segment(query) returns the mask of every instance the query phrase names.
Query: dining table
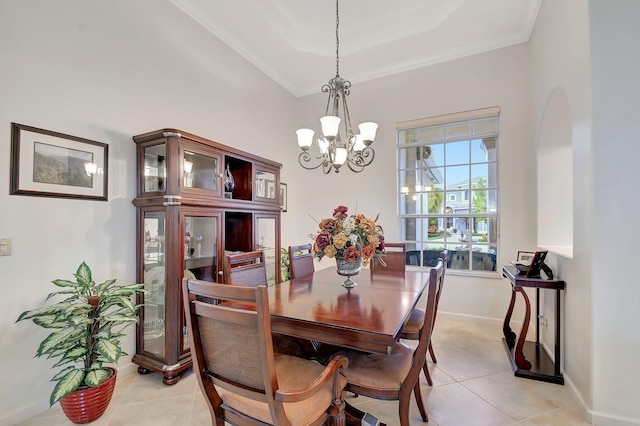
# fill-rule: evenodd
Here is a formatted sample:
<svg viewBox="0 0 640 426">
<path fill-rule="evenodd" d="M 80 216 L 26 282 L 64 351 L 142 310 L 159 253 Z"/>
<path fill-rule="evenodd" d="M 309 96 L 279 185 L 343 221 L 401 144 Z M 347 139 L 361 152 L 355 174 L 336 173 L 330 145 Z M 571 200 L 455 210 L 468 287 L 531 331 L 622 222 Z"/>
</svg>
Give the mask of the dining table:
<svg viewBox="0 0 640 426">
<path fill-rule="evenodd" d="M 352 278 L 357 284 L 354 288 L 346 288 L 342 285 L 346 278 L 337 274 L 336 268 L 330 267 L 316 271 L 309 275 L 292 279 L 268 288 L 269 303 L 272 332 L 290 336 L 312 342 L 316 348 L 321 344 L 331 347 L 338 346 L 373 353 L 388 354 L 391 348 L 399 339 L 401 331 L 420 299 L 428 283 L 430 270 L 407 270 L 403 272 L 372 273 L 368 268 Z M 366 413 L 346 404 L 347 424 L 360 424 L 360 420 Z"/>
</svg>

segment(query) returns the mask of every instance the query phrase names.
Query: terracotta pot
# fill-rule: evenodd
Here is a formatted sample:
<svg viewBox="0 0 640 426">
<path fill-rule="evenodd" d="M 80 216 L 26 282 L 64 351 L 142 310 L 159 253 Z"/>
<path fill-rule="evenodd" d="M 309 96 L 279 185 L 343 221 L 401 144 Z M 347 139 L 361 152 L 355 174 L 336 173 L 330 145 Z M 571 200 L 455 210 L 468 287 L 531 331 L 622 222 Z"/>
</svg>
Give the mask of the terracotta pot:
<svg viewBox="0 0 640 426">
<path fill-rule="evenodd" d="M 89 423 L 99 418 L 106 410 L 111 400 L 115 385 L 117 372 L 114 368 L 106 367 L 112 371 L 112 375 L 96 387 L 88 387 L 79 389 L 71 393 L 60 400 L 60 404 L 63 411 L 70 421 L 76 424 L 84 424 Z"/>
</svg>

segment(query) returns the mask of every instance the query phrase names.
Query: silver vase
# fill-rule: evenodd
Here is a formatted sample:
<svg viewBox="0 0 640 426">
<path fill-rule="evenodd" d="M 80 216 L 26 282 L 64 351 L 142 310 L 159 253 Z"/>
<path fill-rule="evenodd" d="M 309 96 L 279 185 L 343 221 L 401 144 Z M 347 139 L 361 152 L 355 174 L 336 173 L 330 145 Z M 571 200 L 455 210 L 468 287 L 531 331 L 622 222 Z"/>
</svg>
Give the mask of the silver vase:
<svg viewBox="0 0 640 426">
<path fill-rule="evenodd" d="M 351 276 L 356 275 L 360 273 L 362 268 L 362 259 L 360 256 L 355 262 L 348 262 L 342 257 L 336 256 L 337 273 L 342 276 L 346 276 L 348 278 L 341 284 L 346 288 L 351 288 L 356 287 L 357 283 L 351 279 Z"/>
</svg>

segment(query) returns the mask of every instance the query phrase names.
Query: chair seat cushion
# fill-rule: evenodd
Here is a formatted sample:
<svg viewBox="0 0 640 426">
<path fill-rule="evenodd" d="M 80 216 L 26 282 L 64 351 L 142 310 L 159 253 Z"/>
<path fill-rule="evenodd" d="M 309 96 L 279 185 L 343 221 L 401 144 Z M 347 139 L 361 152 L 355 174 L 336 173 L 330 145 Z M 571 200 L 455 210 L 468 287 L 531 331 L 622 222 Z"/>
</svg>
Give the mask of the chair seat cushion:
<svg viewBox="0 0 640 426">
<path fill-rule="evenodd" d="M 396 343 L 388 355 L 378 354 L 372 354 L 349 350 L 341 350 L 335 355 L 345 355 L 349 360 L 349 366 L 342 371 L 348 383 L 360 387 L 393 392 L 398 390 L 408 374 L 412 364 L 412 359 L 413 351 L 407 346 L 402 343 Z"/>
<path fill-rule="evenodd" d="M 279 387 L 281 391 L 292 391 L 305 388 L 321 375 L 325 367 L 315 362 L 284 354 L 275 354 L 276 373 Z M 311 423 L 322 415 L 332 403 L 333 397 L 333 381 L 329 380 L 315 395 L 303 401 L 283 404 L 286 414 L 292 425 L 306 425 Z M 267 404 L 237 395 L 217 387 L 218 392 L 225 404 L 237 411 L 269 424 L 274 424 Z M 341 387 L 346 386 L 346 379 L 340 375 Z"/>
<path fill-rule="evenodd" d="M 424 323 L 425 315 L 425 311 L 416 307 L 412 312 L 410 317 L 402 329 L 400 337 L 404 339 L 417 340 L 419 339 L 419 332 Z"/>
</svg>

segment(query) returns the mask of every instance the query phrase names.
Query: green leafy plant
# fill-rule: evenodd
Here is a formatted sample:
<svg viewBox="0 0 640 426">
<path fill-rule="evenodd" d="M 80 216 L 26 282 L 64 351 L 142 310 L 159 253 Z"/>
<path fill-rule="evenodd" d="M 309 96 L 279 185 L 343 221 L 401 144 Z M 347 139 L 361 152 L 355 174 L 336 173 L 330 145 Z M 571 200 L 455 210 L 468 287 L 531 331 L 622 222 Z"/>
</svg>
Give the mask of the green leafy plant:
<svg viewBox="0 0 640 426">
<path fill-rule="evenodd" d="M 104 367 L 104 363 L 116 363 L 122 355 L 127 355 L 121 348 L 120 339 L 123 335 L 122 330 L 127 326 L 140 321 L 137 313 L 139 306 L 132 303 L 132 296 L 142 290 L 143 284 L 117 286 L 114 278 L 98 284 L 93 280 L 90 268 L 83 262 L 74 274 L 76 281 L 58 279 L 51 282 L 61 289 L 50 293 L 46 300 L 58 295 L 69 296 L 62 301 L 40 308 L 23 312 L 18 318 L 16 322 L 29 319 L 43 328 L 55 330 L 42 341 L 36 353 L 35 357 L 60 358 L 53 367 L 66 366 L 51 379 L 57 382 L 50 397 L 50 405 L 54 404 L 62 398 L 81 387 L 95 387 L 110 376 L 110 370 Z"/>
</svg>

